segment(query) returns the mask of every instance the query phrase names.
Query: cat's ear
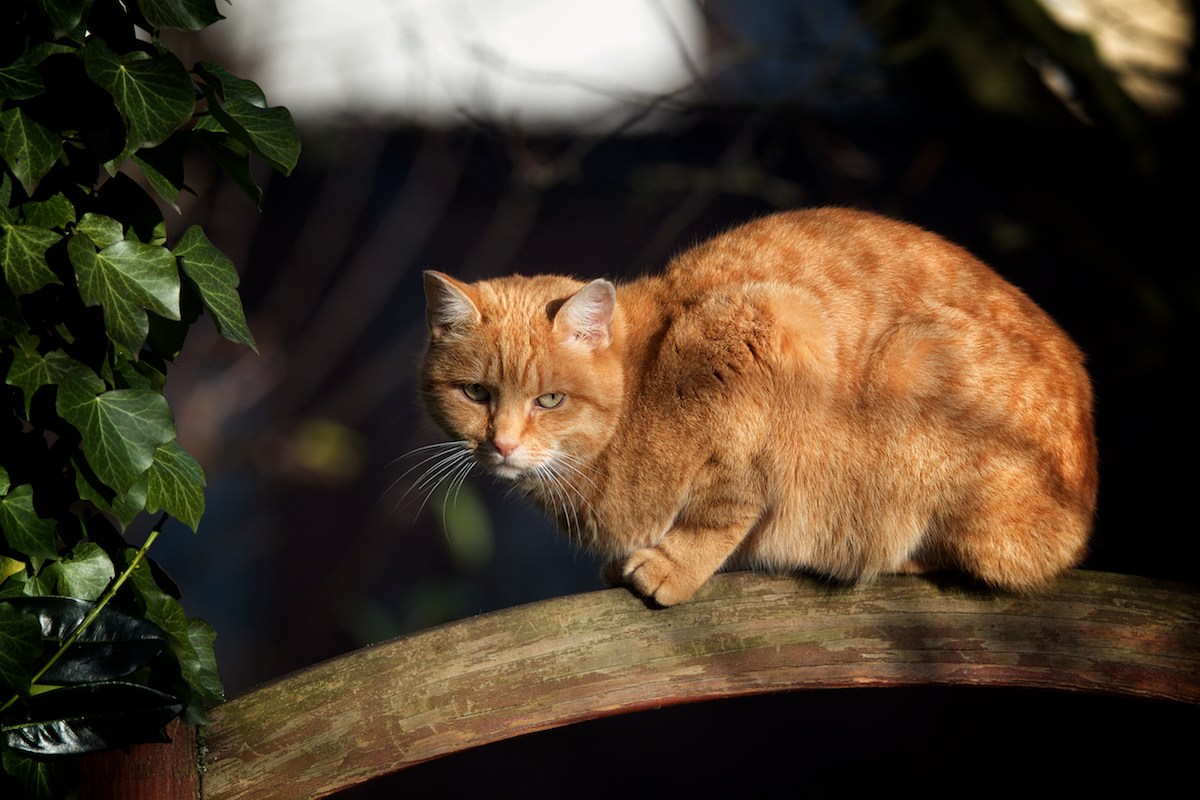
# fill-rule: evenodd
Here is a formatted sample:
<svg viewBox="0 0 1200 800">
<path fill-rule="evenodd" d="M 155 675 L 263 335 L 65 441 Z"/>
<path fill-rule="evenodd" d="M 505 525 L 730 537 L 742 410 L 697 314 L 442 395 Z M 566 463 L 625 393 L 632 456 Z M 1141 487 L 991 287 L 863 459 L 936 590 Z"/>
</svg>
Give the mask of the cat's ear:
<svg viewBox="0 0 1200 800">
<path fill-rule="evenodd" d="M 597 279 L 589 283 L 565 301 L 554 316 L 554 330 L 564 343 L 578 343 L 594 351 L 606 347 L 611 343 L 613 335 L 613 321 L 616 302 L 615 288 L 608 280 Z"/>
<path fill-rule="evenodd" d="M 467 291 L 468 287 L 444 274 L 434 271 L 425 271 L 424 276 L 424 285 L 427 303 L 426 316 L 431 336 L 434 340 L 438 340 L 457 327 L 478 323 L 481 319 L 481 314 Z"/>
</svg>

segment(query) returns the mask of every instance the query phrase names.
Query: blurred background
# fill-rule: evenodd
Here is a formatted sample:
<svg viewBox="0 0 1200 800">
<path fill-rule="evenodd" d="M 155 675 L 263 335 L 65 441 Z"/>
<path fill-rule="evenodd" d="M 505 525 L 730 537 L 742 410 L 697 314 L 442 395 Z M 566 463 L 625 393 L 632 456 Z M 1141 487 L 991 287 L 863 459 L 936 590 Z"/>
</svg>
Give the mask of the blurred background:
<svg viewBox="0 0 1200 800">
<path fill-rule="evenodd" d="M 196 536 L 179 526 L 160 539 L 152 554 L 183 587 L 185 610 L 214 624 L 223 678 L 230 693 L 369 643 L 480 612 L 601 587 L 598 561 L 561 538 L 532 508 L 482 476 L 470 479 L 454 499 L 423 483 L 418 447 L 440 440 L 416 398 L 414 375 L 425 334 L 420 271 L 433 267 L 471 281 L 509 272 L 624 278 L 659 269 L 672 254 L 733 225 L 778 209 L 839 203 L 919 223 L 966 247 L 1029 293 L 1084 347 L 1095 386 L 1101 459 L 1100 506 L 1089 568 L 1197 583 L 1200 539 L 1191 509 L 1198 441 L 1194 394 L 1199 302 L 1195 8 L 1184 0 L 345 0 L 239 0 L 209 31 L 170 42 L 185 64 L 212 57 L 294 113 L 306 148 L 297 171 L 287 180 L 263 169 L 261 210 L 197 152 L 179 213 L 165 211 L 172 238 L 196 222 L 237 265 L 258 355 L 220 339 L 202 319 L 167 384 L 182 443 L 207 471 L 207 512 Z M 808 787 L 815 775 L 853 777 L 865 765 L 1005 765 L 1006 775 L 1156 762 L 1161 775 L 1173 753 L 1156 732 L 1198 721 L 1193 711 L 1085 698 L 998 692 L 890 690 L 804 694 L 697 706 L 581 725 L 418 767 L 355 795 L 434 788 L 451 796 L 474 796 L 507 779 L 522 781 L 528 796 L 584 796 L 654 785 L 644 772 L 663 764 L 711 783 L 725 767 L 750 780 L 761 770 Z M 602 764 L 624 763 L 619 784 L 583 779 Z"/>
</svg>

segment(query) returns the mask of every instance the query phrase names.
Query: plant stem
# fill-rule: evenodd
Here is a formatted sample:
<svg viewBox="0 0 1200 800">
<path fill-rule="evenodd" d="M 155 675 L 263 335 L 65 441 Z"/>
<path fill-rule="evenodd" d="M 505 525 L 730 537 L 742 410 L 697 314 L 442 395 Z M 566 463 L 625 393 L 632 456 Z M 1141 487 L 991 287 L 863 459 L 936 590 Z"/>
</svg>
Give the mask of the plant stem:
<svg viewBox="0 0 1200 800">
<path fill-rule="evenodd" d="M 79 637 L 95 620 L 104 608 L 136 568 L 149 548 L 156 539 L 168 518 L 168 514 L 164 513 L 151 531 L 146 540 L 125 569 L 116 578 L 97 602 L 95 606 L 79 624 L 69 637 L 63 641 L 59 648 L 33 677 L 30 682 L 32 686 L 49 670 Z M 4 711 L 20 698 L 16 693 L 0 708 L 0 712 Z"/>
</svg>

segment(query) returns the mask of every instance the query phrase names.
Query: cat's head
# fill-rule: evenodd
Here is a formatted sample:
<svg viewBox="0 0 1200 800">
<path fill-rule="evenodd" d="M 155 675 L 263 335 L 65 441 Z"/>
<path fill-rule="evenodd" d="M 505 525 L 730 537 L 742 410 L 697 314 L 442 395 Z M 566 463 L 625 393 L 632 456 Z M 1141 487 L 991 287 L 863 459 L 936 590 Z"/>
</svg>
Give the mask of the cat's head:
<svg viewBox="0 0 1200 800">
<path fill-rule="evenodd" d="M 433 271 L 425 273 L 429 341 L 421 367 L 422 394 L 433 420 L 453 439 L 465 442 L 479 462 L 497 476 L 520 484 L 527 480 L 538 483 L 538 470 L 581 470 L 610 438 L 623 399 L 624 379 L 617 346 L 619 313 L 613 284 L 601 279 L 585 284 L 565 277 L 507 277 L 468 285 Z"/>
</svg>

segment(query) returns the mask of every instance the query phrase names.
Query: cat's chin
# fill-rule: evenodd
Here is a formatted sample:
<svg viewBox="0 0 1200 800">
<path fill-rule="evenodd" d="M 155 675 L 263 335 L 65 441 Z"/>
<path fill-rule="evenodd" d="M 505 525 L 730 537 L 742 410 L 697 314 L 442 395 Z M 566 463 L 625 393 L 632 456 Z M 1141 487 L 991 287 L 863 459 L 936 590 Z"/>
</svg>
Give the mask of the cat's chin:
<svg viewBox="0 0 1200 800">
<path fill-rule="evenodd" d="M 508 483 L 518 483 L 528 470 L 511 465 L 501 464 L 488 467 L 489 472 L 494 476 Z"/>
</svg>

